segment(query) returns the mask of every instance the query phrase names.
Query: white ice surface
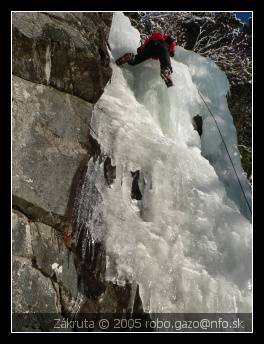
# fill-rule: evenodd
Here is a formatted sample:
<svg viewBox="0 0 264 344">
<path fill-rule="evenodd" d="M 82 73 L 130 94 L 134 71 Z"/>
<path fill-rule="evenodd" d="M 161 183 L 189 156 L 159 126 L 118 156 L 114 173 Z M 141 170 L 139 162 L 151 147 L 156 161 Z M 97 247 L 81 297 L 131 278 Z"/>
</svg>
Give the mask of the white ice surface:
<svg viewBox="0 0 264 344">
<path fill-rule="evenodd" d="M 103 195 L 98 205 L 106 229 L 94 227 L 93 235 L 95 239 L 104 237 L 107 255 L 107 279 L 121 284 L 128 281 L 139 284 L 139 290 L 146 312 L 251 312 L 251 243 L 252 231 L 248 211 L 229 162 L 214 124 L 197 91 L 198 86 L 215 115 L 227 144 L 244 186 L 250 190 L 242 169 L 236 143 L 236 131 L 227 104 L 226 97 L 229 87 L 225 74 L 211 61 L 177 46 L 176 55 L 172 61 L 174 86 L 168 89 L 160 78 L 158 61 L 150 60 L 136 66 L 116 66 L 113 61 L 125 52 L 136 51 L 140 36 L 127 17 L 118 12 L 114 14 L 109 40 L 111 48 L 113 76 L 95 107 L 91 124 L 103 154 L 111 157 L 112 165 L 116 165 L 116 177 L 111 187 L 107 186 L 104 179 L 103 163 L 89 161 L 87 178 L 92 175 L 96 188 Z M 132 171 L 140 170 L 139 186 L 142 194 L 142 201 L 131 200 Z M 193 128 L 191 121 L 196 114 L 200 114 L 204 120 L 202 140 Z M 250 200 L 250 191 L 246 192 Z"/>
</svg>

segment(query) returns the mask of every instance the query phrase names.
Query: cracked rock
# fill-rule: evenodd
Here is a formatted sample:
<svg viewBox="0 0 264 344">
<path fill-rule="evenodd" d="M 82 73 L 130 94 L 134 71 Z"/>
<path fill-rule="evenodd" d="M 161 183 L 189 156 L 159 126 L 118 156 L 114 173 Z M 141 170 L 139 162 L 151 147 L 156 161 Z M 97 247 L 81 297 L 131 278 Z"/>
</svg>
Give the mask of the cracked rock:
<svg viewBox="0 0 264 344">
<path fill-rule="evenodd" d="M 36 312 L 59 313 L 64 309 L 71 306 L 72 301 L 77 295 L 77 275 L 72 254 L 68 252 L 63 243 L 62 239 L 54 229 L 44 224 L 31 222 L 22 214 L 17 211 L 13 212 L 13 250 L 14 254 L 13 261 L 13 312 L 17 313 Z M 65 294 L 65 300 L 60 299 Z M 59 291 L 62 287 L 64 294 Z M 61 305 L 63 302 L 63 309 Z"/>
<path fill-rule="evenodd" d="M 80 99 L 63 93 L 46 86 L 35 84 L 17 77 L 13 77 L 13 93 L 12 136 L 13 144 L 12 148 L 13 160 L 12 168 L 13 176 L 13 195 L 21 198 L 46 210 L 61 215 L 65 215 L 69 199 L 72 182 L 79 165 L 87 157 L 87 149 L 86 144 L 89 132 L 89 125 L 92 109 L 92 105 Z"/>
</svg>

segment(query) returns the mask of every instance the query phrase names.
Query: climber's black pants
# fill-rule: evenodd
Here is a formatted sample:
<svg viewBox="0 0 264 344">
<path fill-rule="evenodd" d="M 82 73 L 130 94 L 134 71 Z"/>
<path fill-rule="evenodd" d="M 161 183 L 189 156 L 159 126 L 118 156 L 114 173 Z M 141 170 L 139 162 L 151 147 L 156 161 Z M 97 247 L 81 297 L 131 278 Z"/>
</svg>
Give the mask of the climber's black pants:
<svg viewBox="0 0 264 344">
<path fill-rule="evenodd" d="M 132 65 L 136 65 L 141 63 L 151 58 L 158 58 L 160 62 L 160 65 L 161 69 L 168 67 L 172 71 L 171 63 L 170 61 L 170 57 L 167 46 L 165 42 L 157 41 L 151 41 L 145 46 L 144 50 L 136 55 L 135 56 L 133 61 L 128 62 L 128 64 Z"/>
</svg>

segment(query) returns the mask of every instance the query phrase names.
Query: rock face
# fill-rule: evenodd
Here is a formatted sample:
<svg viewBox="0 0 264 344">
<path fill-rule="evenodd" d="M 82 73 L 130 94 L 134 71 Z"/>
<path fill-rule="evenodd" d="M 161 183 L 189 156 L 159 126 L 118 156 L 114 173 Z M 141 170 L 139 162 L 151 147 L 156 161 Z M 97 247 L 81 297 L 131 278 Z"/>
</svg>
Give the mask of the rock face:
<svg viewBox="0 0 264 344">
<path fill-rule="evenodd" d="M 13 81 L 13 184 L 13 194 L 18 197 L 49 211 L 64 216 L 67 207 L 72 180 L 76 172 L 76 168 L 87 155 L 87 141 L 89 133 L 89 123 L 92 112 L 92 105 L 83 100 L 47 86 L 36 84 L 14 76 Z"/>
<path fill-rule="evenodd" d="M 105 85 L 111 76 L 111 70 L 109 66 L 109 58 L 106 45 L 107 35 L 111 21 L 111 14 L 90 13 L 50 13 L 14 13 L 12 22 L 13 28 L 13 73 L 18 76 L 27 80 L 37 83 L 54 86 L 58 89 L 77 96 L 93 103 L 96 102 L 102 93 Z"/>
<path fill-rule="evenodd" d="M 252 174 L 252 87 L 251 83 L 245 83 L 231 86 L 231 95 L 228 100 L 230 110 L 233 116 L 235 125 L 237 130 L 238 140 L 238 147 L 240 151 L 242 159 L 242 163 L 244 170 L 247 174 L 247 177 L 250 178 Z"/>
<path fill-rule="evenodd" d="M 73 261 L 73 256 L 69 253 L 54 229 L 44 224 L 31 222 L 27 217 L 18 211 L 13 211 L 12 217 L 13 261 L 12 267 L 13 273 L 13 285 L 12 292 L 13 312 L 16 314 L 30 314 L 34 313 L 39 314 L 59 314 L 69 310 L 65 308 L 65 304 L 69 307 L 74 304 L 74 299 L 77 294 L 77 277 Z M 27 328 L 23 330 L 32 330 L 33 328 L 43 330 L 47 329 L 41 319 L 37 319 L 32 328 L 32 319 L 24 324 Z M 14 329 L 21 330 L 21 324 L 14 323 Z M 21 317 L 18 322 L 21 323 Z"/>
<path fill-rule="evenodd" d="M 107 41 L 113 13 L 24 13 L 13 13 L 12 27 L 13 31 L 12 54 L 13 62 L 12 152 L 13 156 L 13 236 L 13 313 L 53 313 L 59 316 L 73 311 L 79 288 L 78 262 L 70 249 L 72 244 L 67 241 L 73 213 L 73 202 L 77 187 L 80 183 L 82 174 L 89 159 L 98 157 L 98 148 L 95 141 L 89 135 L 91 117 L 94 103 L 98 100 L 111 76 L 110 60 L 107 48 Z M 121 288 L 108 284 L 103 287 L 104 294 L 100 296 L 100 307 L 97 299 L 88 300 L 83 307 L 88 311 L 99 310 L 114 310 L 125 308 L 129 299 L 129 288 Z M 37 318 L 31 330 L 52 330 L 49 325 L 45 326 Z M 13 328 L 22 330 L 15 323 Z"/>
</svg>

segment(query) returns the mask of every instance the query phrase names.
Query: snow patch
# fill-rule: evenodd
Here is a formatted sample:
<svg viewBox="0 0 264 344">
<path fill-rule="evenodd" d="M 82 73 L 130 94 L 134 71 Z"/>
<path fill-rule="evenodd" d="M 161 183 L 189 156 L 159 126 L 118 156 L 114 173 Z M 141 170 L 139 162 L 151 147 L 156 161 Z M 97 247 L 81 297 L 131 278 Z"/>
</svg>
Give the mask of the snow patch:
<svg viewBox="0 0 264 344">
<path fill-rule="evenodd" d="M 46 61 L 45 66 L 45 72 L 46 80 L 47 84 L 49 84 L 51 69 L 51 57 L 50 46 L 48 45 L 47 44 L 45 56 Z"/>
<path fill-rule="evenodd" d="M 61 266 L 57 263 L 53 263 L 51 266 L 53 271 L 56 273 L 61 274 L 62 272 L 62 264 Z"/>
</svg>

